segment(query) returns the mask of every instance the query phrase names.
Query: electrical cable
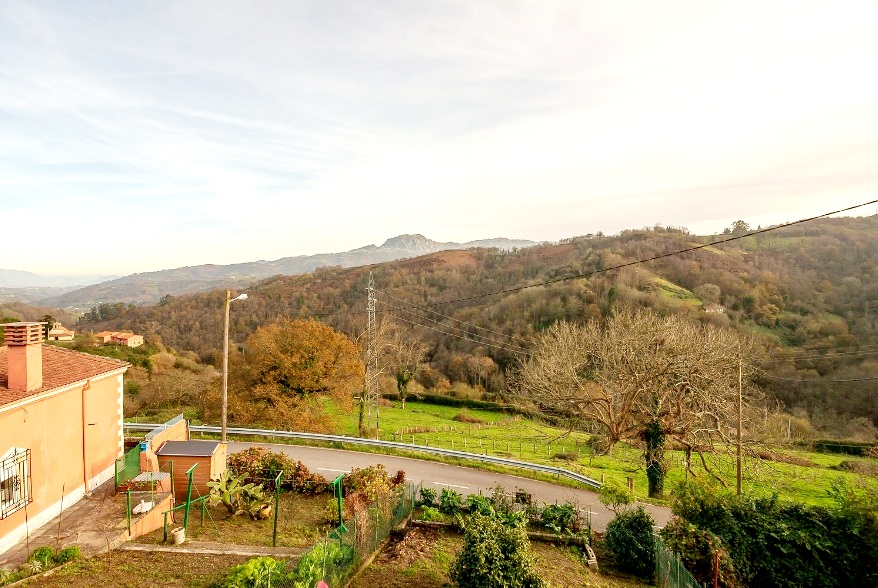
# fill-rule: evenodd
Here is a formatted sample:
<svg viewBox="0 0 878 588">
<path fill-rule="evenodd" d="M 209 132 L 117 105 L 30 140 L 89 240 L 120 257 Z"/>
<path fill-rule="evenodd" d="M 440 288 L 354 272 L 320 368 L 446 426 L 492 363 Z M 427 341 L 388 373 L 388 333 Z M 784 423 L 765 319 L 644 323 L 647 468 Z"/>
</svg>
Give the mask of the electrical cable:
<svg viewBox="0 0 878 588">
<path fill-rule="evenodd" d="M 467 340 L 478 344 L 503 350 L 516 354 L 523 355 L 525 352 L 509 348 L 504 346 L 487 343 L 468 338 L 458 334 L 452 333 L 433 327 L 412 321 L 409 320 L 402 317 L 396 317 L 397 319 L 407 323 L 425 328 L 448 335 L 449 336 L 456 337 L 460 339 Z"/>
</svg>

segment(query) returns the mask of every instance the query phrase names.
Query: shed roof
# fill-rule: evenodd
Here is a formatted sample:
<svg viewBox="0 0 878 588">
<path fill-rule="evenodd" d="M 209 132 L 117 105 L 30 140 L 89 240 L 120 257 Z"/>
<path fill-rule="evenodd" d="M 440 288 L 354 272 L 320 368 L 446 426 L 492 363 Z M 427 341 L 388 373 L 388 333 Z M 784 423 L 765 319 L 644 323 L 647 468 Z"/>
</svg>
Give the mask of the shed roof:
<svg viewBox="0 0 878 588">
<path fill-rule="evenodd" d="M 221 443 L 217 441 L 197 440 L 189 440 L 187 441 L 166 441 L 161 447 L 156 454 L 159 456 L 179 456 L 202 457 L 210 456 L 214 454 Z"/>
</svg>

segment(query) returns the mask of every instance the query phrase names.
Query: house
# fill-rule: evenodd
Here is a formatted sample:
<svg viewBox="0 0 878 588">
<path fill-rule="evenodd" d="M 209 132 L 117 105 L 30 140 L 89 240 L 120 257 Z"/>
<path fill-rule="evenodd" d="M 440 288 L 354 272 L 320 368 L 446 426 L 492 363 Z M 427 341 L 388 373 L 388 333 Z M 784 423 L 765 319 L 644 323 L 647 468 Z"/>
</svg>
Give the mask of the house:
<svg viewBox="0 0 878 588">
<path fill-rule="evenodd" d="M 100 342 L 105 344 L 110 342 L 114 334 L 118 334 L 115 332 L 107 331 L 103 331 L 94 335 L 98 340 Z"/>
<path fill-rule="evenodd" d="M 74 337 L 75 332 L 64 327 L 60 323 L 56 322 L 48 332 L 47 335 L 47 339 L 51 341 L 72 341 Z"/>
<path fill-rule="evenodd" d="M 114 333 L 111 337 L 111 343 L 122 345 L 129 347 L 137 347 L 144 344 L 144 340 L 143 336 L 131 333 Z"/>
<path fill-rule="evenodd" d="M 105 344 L 110 343 L 132 347 L 137 347 L 144 344 L 144 339 L 142 335 L 125 332 L 119 332 L 103 331 L 96 334 L 95 335 L 99 342 Z"/>
<path fill-rule="evenodd" d="M 6 346 L 0 347 L 0 553 L 5 552 L 32 531 L 47 522 L 101 484 L 113 478 L 116 460 L 123 455 L 123 376 L 129 364 L 113 359 L 90 355 L 50 345 L 43 345 L 43 322 L 5 323 Z"/>
</svg>

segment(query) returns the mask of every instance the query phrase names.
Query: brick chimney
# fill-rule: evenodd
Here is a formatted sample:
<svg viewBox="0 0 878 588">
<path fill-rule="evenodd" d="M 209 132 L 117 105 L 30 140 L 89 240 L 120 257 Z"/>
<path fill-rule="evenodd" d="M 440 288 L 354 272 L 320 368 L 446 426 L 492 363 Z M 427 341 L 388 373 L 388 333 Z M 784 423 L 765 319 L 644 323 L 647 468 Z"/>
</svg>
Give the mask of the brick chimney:
<svg viewBox="0 0 878 588">
<path fill-rule="evenodd" d="M 5 323 L 5 338 L 7 347 L 8 371 L 8 389 L 23 392 L 29 392 L 41 388 L 43 384 L 42 363 L 42 352 L 43 330 L 42 326 L 47 323 L 32 322 Z"/>
</svg>

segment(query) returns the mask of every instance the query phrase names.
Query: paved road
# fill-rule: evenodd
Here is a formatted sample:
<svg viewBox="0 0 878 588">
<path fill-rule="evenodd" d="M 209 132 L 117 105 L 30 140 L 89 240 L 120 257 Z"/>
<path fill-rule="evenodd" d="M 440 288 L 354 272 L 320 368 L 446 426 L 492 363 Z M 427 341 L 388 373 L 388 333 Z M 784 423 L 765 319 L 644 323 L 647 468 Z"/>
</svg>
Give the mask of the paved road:
<svg viewBox="0 0 878 588">
<path fill-rule="evenodd" d="M 543 503 L 573 503 L 592 512 L 592 524 L 595 531 L 603 531 L 615 514 L 601 504 L 597 494 L 591 490 L 576 489 L 508 474 L 503 474 L 467 467 L 446 464 L 430 461 L 371 453 L 306 446 L 275 444 L 230 442 L 228 447 L 229 453 L 239 451 L 251 446 L 265 446 L 274 451 L 283 452 L 292 458 L 303 462 L 310 470 L 318 473 L 331 480 L 341 473 L 348 473 L 352 467 L 363 468 L 381 463 L 392 474 L 399 470 L 405 471 L 408 480 L 438 489 L 450 488 L 465 495 L 476 493 L 490 494 L 492 488 L 498 484 L 511 493 L 518 489 L 528 492 L 537 500 Z M 670 508 L 646 504 L 646 508 L 660 526 L 664 526 L 671 516 Z"/>
</svg>

